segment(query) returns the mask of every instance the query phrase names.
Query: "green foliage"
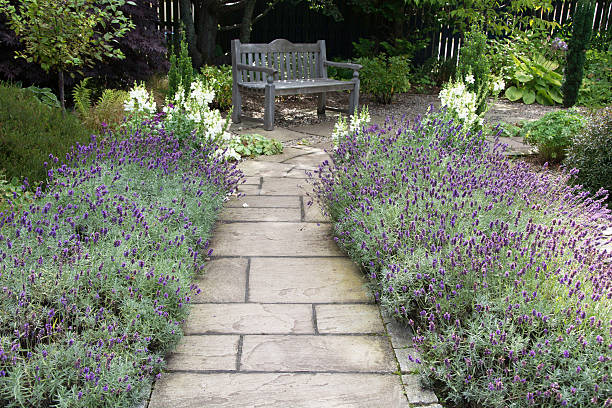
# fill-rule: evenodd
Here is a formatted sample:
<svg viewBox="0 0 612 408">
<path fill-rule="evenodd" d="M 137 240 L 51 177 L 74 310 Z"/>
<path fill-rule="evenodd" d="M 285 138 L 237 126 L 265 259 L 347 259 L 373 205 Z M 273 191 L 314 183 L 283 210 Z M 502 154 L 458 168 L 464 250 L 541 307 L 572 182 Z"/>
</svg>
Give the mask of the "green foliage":
<svg viewBox="0 0 612 408">
<path fill-rule="evenodd" d="M 392 42 L 384 41 L 380 42 L 375 40 L 364 38 L 359 38 L 358 42 L 353 42 L 354 55 L 359 58 L 364 57 L 373 58 L 382 53 L 389 56 L 405 56 L 411 60 L 415 53 L 426 47 L 429 42 L 429 38 L 424 39 L 410 40 L 399 38 L 395 38 Z"/>
<path fill-rule="evenodd" d="M 507 35 L 520 31 L 522 27 L 533 27 L 544 28 L 549 31 L 559 25 L 555 22 L 547 21 L 536 16 L 541 11 L 553 11 L 552 2 L 548 0 L 514 0 L 507 2 L 503 2 L 503 7 L 499 0 L 469 0 L 471 1 L 459 2 L 450 12 L 450 16 L 449 23 L 453 24 L 457 31 L 464 32 L 471 26 L 475 24 L 481 27 L 484 31 L 499 35 Z"/>
<path fill-rule="evenodd" d="M 548 60 L 540 55 L 536 55 L 533 59 L 528 57 L 519 55 L 520 56 L 513 56 L 514 63 L 510 77 L 514 85 L 506 89 L 505 94 L 506 98 L 512 101 L 516 101 L 522 99 L 524 103 L 529 104 L 536 102 L 543 105 L 552 105 L 562 102 L 562 97 L 560 91 L 562 75 L 554 71 L 560 66 L 556 63 Z"/>
<path fill-rule="evenodd" d="M 61 109 L 50 107 L 42 103 L 29 92 L 14 86 L 0 84 L 0 164 L 6 171 L 6 175 L 10 180 L 14 177 L 20 180 L 27 177 L 31 185 L 46 180 L 47 172 L 44 166 L 45 162 L 49 161 L 49 154 L 62 158 L 69 152 L 76 143 L 86 143 L 89 139 L 89 133 L 76 116 L 69 113 L 63 113 Z"/>
<path fill-rule="evenodd" d="M 585 74 L 579 91 L 577 104 L 581 106 L 586 106 L 592 108 L 600 108 L 609 105 L 612 101 L 612 47 L 605 51 L 600 51 L 596 49 L 588 50 L 586 53 Z"/>
<path fill-rule="evenodd" d="M 103 133 L 107 131 L 117 132 L 124 119 L 124 103 L 128 97 L 128 93 L 122 90 L 108 89 L 103 90 L 100 96 L 94 104 L 93 98 L 94 90 L 88 87 L 89 78 L 85 78 L 73 89 L 73 97 L 76 111 L 80 118 L 87 128 L 98 133 Z"/>
<path fill-rule="evenodd" d="M 580 133 L 586 124 L 586 119 L 576 110 L 571 109 L 569 110 L 560 110 L 548 113 L 538 120 L 526 123 L 522 129 L 520 134 L 527 143 L 538 147 L 539 154 L 548 162 L 560 162 L 565 156 L 567 149 L 572 143 L 573 138 L 576 134 Z"/>
<path fill-rule="evenodd" d="M 476 105 L 476 114 L 481 114 L 487 110 L 487 98 L 489 94 L 490 83 L 492 82 L 491 75 L 491 68 L 489 60 L 483 57 L 487 52 L 487 36 L 476 26 L 472 26 L 470 31 L 465 36 L 465 40 L 461 49 L 456 73 L 456 77 L 463 81 L 466 85 L 468 91 L 472 92 L 477 96 Z M 470 81 L 465 80 L 469 77 Z"/>
<path fill-rule="evenodd" d="M 253 157 L 261 155 L 270 155 L 281 154 L 283 151 L 282 143 L 274 139 L 270 139 L 258 134 L 245 134 L 232 138 L 229 144 L 229 148 L 233 148 L 241 157 Z"/>
<path fill-rule="evenodd" d="M 15 33 L 24 47 L 16 52 L 17 57 L 23 58 L 27 61 L 37 63 L 47 72 L 51 71 L 59 73 L 60 99 L 63 107 L 63 71 L 72 74 L 80 71 L 83 66 L 92 66 L 94 62 L 100 61 L 106 58 L 124 58 L 123 54 L 116 46 L 116 40 L 126 34 L 134 26 L 119 8 L 126 4 L 126 0 L 22 0 L 16 9 L 8 0 L 0 0 L 0 14 L 5 14 L 8 19 L 8 25 Z"/>
<path fill-rule="evenodd" d="M 612 192 L 612 149 L 609 147 L 612 146 L 612 107 L 607 107 L 597 112 L 588 118 L 588 122 L 584 129 L 576 134 L 568 151 L 565 163 L 568 168 L 575 168 L 579 170 L 577 177 L 577 182 L 583 185 L 594 193 L 601 188 L 608 190 L 609 194 Z"/>
<path fill-rule="evenodd" d="M 178 55 L 174 53 L 170 56 L 170 68 L 168 74 L 168 93 L 167 97 L 172 98 L 180 89 L 184 89 L 185 95 L 189 95 L 191 84 L 194 78 L 194 72 L 191 58 L 189 54 L 188 44 L 185 37 L 185 33 L 181 31 L 181 40 Z"/>
<path fill-rule="evenodd" d="M 50 107 L 59 107 L 61 106 L 60 102 L 57 97 L 50 88 L 40 88 L 35 86 L 31 86 L 23 89 L 32 93 L 39 101 L 46 105 Z"/>
<path fill-rule="evenodd" d="M 232 77 L 231 66 L 227 65 L 214 66 L 206 65 L 201 69 L 200 76 L 203 82 L 208 89 L 212 89 L 215 93 L 215 97 L 213 101 L 213 106 L 223 111 L 227 111 L 232 105 L 232 85 L 233 81 Z"/>
<path fill-rule="evenodd" d="M 563 103 L 565 107 L 573 106 L 577 100 L 583 77 L 585 58 L 585 52 L 589 47 L 589 43 L 591 38 L 595 4 L 594 0 L 578 0 L 573 16 L 572 22 L 573 26 L 572 36 L 568 44 L 567 65 L 565 71 L 565 79 L 562 87 L 563 97 Z"/>
<path fill-rule="evenodd" d="M 383 54 L 374 58 L 361 57 L 356 61 L 364 67 L 360 71 L 360 79 L 363 92 L 372 94 L 379 103 L 387 104 L 391 103 L 394 94 L 401 92 L 405 92 L 409 89 L 410 85 L 409 79 L 410 65 L 408 58 L 404 56 L 397 56 L 387 57 Z"/>
</svg>

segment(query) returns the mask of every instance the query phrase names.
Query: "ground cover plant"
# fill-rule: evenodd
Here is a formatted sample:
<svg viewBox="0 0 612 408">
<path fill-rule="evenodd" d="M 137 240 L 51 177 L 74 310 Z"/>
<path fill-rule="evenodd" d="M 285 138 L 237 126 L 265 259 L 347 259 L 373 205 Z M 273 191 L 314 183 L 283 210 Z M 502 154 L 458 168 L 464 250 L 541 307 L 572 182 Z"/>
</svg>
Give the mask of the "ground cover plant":
<svg viewBox="0 0 612 408">
<path fill-rule="evenodd" d="M 211 143 L 194 149 L 189 134 L 180 139 L 165 130 L 157 118 L 119 139 L 113 137 L 95 138 L 89 144 L 77 146 L 63 166 L 55 157 L 48 158 L 49 187 L 37 190 L 35 200 L 23 211 L 1 214 L 0 220 L 0 405 L 6 407 L 133 407 L 144 395 L 150 382 L 163 366 L 162 356 L 181 336 L 180 322 L 185 318 L 191 297 L 200 290 L 190 280 L 202 268 L 205 256 L 210 254 L 207 240 L 218 209 L 239 180 L 241 174 L 216 153 L 218 147 Z"/>
<path fill-rule="evenodd" d="M 578 187 L 567 183 L 572 174 L 535 171 L 525 163 L 508 160 L 499 144 L 492 145 L 480 138 L 468 137 L 440 111 L 408 123 L 402 122 L 364 127 L 347 135 L 336 147 L 332 163 L 323 163 L 313 179 L 315 197 L 332 217 L 337 242 L 363 268 L 382 307 L 414 329 L 414 342 L 421 352 L 421 376 L 451 406 L 491 407 L 558 406 L 602 407 L 611 404 L 612 386 L 610 367 L 612 292 L 610 269 L 598 244 L 605 240 L 602 231 L 612 225 L 611 212 L 601 205 L 602 197 L 592 198 Z"/>
</svg>

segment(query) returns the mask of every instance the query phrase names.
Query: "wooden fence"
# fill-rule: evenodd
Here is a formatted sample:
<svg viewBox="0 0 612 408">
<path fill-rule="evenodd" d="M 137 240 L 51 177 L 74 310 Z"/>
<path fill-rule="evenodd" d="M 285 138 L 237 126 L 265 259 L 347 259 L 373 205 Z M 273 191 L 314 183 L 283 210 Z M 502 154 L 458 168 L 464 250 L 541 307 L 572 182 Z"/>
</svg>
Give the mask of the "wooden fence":
<svg viewBox="0 0 612 408">
<path fill-rule="evenodd" d="M 281 2 L 254 26 L 250 41 L 266 43 L 278 38 L 284 38 L 294 42 L 313 42 L 319 39 L 326 39 L 329 57 L 350 57 L 353 49 L 352 43 L 362 37 L 372 37 L 379 31 L 381 22 L 367 19 L 347 7 L 342 12 L 344 20 L 340 22 L 309 9 L 307 3 Z M 444 13 L 449 11 L 423 6 L 408 12 L 409 17 L 406 23 L 408 32 L 419 31 L 431 39 L 428 46 L 416 58 L 421 61 L 431 57 L 443 60 L 457 56 L 461 43 L 461 34 L 455 32 L 451 26 L 441 26 L 435 19 L 436 13 Z M 159 8 L 160 29 L 165 32 L 169 41 L 175 41 L 179 25 L 179 0 L 160 0 Z M 554 2 L 552 12 L 540 12 L 537 16 L 550 21 L 554 21 L 562 25 L 568 22 L 576 5 L 576 0 Z M 612 29 L 612 0 L 598 0 L 596 6 L 593 27 L 595 31 L 603 32 Z M 219 31 L 217 42 L 222 50 L 228 51 L 231 39 L 238 37 L 238 31 Z"/>
</svg>

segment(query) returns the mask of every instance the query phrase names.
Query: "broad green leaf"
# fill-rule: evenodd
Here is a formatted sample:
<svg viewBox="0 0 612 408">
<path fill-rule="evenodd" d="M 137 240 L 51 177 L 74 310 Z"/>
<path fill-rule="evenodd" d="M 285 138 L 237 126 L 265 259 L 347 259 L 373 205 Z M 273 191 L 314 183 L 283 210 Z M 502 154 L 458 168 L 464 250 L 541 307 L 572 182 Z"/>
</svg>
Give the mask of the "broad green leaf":
<svg viewBox="0 0 612 408">
<path fill-rule="evenodd" d="M 515 77 L 519 82 L 524 83 L 526 83 L 530 81 L 534 78 L 533 75 L 530 74 L 522 71 L 518 71 L 515 73 Z"/>
<path fill-rule="evenodd" d="M 523 91 L 515 86 L 512 86 L 507 89 L 506 88 L 505 94 L 506 98 L 513 102 L 518 100 L 522 98 L 523 96 Z"/>
<path fill-rule="evenodd" d="M 552 89 L 548 91 L 551 98 L 552 99 L 557 103 L 561 104 L 563 102 L 563 98 L 561 93 L 559 90 L 555 89 Z"/>
<path fill-rule="evenodd" d="M 546 91 L 539 90 L 536 95 L 536 100 L 539 104 L 543 105 L 550 106 L 554 105 L 554 101 Z"/>
<path fill-rule="evenodd" d="M 523 93 L 523 98 L 522 98 L 524 103 L 529 105 L 534 103 L 536 96 L 535 91 L 531 89 L 525 89 L 525 91 Z"/>
</svg>

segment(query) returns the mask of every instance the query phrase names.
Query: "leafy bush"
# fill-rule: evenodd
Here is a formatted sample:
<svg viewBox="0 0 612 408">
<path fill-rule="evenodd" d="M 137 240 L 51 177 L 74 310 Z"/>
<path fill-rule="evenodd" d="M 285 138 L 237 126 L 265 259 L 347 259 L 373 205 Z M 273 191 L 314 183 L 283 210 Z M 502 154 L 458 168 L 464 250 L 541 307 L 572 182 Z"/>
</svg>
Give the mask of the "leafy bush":
<svg viewBox="0 0 612 408">
<path fill-rule="evenodd" d="M 236 136 L 231 139 L 228 145 L 230 149 L 232 149 L 243 157 L 253 157 L 261 155 L 270 155 L 281 154 L 283 151 L 283 144 L 274 139 L 270 139 L 258 134 L 243 134 L 245 135 Z"/>
<path fill-rule="evenodd" d="M 13 211 L 18 212 L 31 200 L 32 193 L 26 189 L 22 188 L 23 187 L 17 178 L 13 177 L 11 180 L 7 180 L 4 170 L 0 169 L 0 215 L 6 213 Z"/>
<path fill-rule="evenodd" d="M 609 404 L 612 387 L 609 346 L 612 341 L 610 317 L 612 311 L 609 267 L 597 243 L 603 239 L 602 230 L 612 224 L 612 214 L 578 188 L 566 184 L 571 175 L 532 170 L 529 165 L 506 158 L 500 146 L 468 139 L 469 150 L 444 147 L 454 128 L 440 112 L 395 127 L 390 123 L 367 129 L 341 143 L 333 156 L 333 163 L 323 164 L 316 172 L 313 192 L 332 218 L 337 242 L 365 270 L 382 308 L 414 329 L 413 341 L 422 353 L 420 374 L 450 406 L 504 407 L 547 406 L 601 407 Z"/>
<path fill-rule="evenodd" d="M 518 55 L 520 56 L 513 56 L 514 65 L 510 74 L 510 81 L 515 84 L 506 89 L 505 94 L 506 98 L 512 101 L 516 101 L 520 99 L 526 104 L 531 104 L 536 101 L 540 104 L 545 105 L 551 105 L 564 102 L 560 90 L 563 76 L 555 71 L 559 68 L 558 64 L 545 58 L 541 55 L 537 55 L 533 58 Z"/>
<path fill-rule="evenodd" d="M 16 177 L 21 180 L 25 177 L 33 184 L 46 180 L 47 172 L 43 164 L 49 160 L 49 153 L 62 158 L 69 152 L 76 143 L 86 143 L 89 139 L 89 131 L 85 129 L 76 116 L 69 113 L 62 113 L 61 109 L 50 107 L 42 103 L 30 92 L 14 86 L 0 83 L 0 166 L 6 170 L 6 176 L 10 179 Z"/>
<path fill-rule="evenodd" d="M 191 149 L 163 131 L 163 124 L 155 123 L 156 132 L 137 132 L 122 140 L 100 139 L 74 149 L 68 165 L 59 166 L 57 159 L 52 161 L 51 180 L 46 193 L 38 190 L 36 200 L 23 215 L 10 214 L 0 219 L 0 285 L 4 288 L 0 304 L 0 405 L 4 407 L 132 407 L 143 397 L 154 376 L 159 375 L 165 353 L 178 341 L 191 297 L 200 291 L 192 282 L 192 277 L 202 269 L 204 257 L 211 254 L 207 241 L 217 213 L 227 194 L 233 191 L 241 175 L 234 167 L 215 159 L 216 145 L 207 145 L 199 149 Z"/>
<path fill-rule="evenodd" d="M 356 60 L 360 64 L 364 67 L 360 71 L 360 79 L 363 92 L 372 94 L 377 102 L 384 104 L 388 104 L 392 102 L 393 95 L 399 92 L 405 92 L 410 88 L 409 77 L 409 73 L 410 67 L 409 60 L 403 56 L 386 57 L 385 55 L 381 55 L 374 58 L 368 58 L 364 57 Z"/>
<path fill-rule="evenodd" d="M 600 108 L 612 103 L 612 47 L 606 51 L 590 50 L 586 51 L 585 74 L 579 91 L 577 105 L 586 106 L 592 108 Z"/>
<path fill-rule="evenodd" d="M 354 55 L 359 58 L 374 58 L 382 53 L 389 56 L 404 56 L 411 60 L 418 50 L 421 50 L 426 47 L 430 40 L 429 38 L 413 38 L 409 39 L 399 38 L 395 38 L 392 42 L 384 41 L 380 41 L 364 38 L 359 38 L 357 42 L 353 42 Z"/>
<path fill-rule="evenodd" d="M 483 57 L 487 52 L 487 36 L 474 25 L 465 36 L 465 40 L 461 49 L 456 74 L 456 79 L 463 81 L 468 91 L 476 95 L 476 115 L 486 112 L 487 108 L 487 98 L 489 95 L 489 89 L 492 82 L 491 69 L 490 63 L 488 59 Z"/>
<path fill-rule="evenodd" d="M 116 132 L 121 126 L 125 116 L 124 111 L 124 104 L 128 97 L 128 93 L 122 90 L 108 89 L 103 90 L 95 105 L 92 101 L 92 97 L 93 91 L 87 87 L 89 78 L 85 78 L 81 83 L 76 86 L 73 91 L 73 97 L 76 110 L 84 124 L 95 132 L 100 133 L 107 131 Z"/>
<path fill-rule="evenodd" d="M 39 101 L 48 106 L 53 108 L 54 107 L 56 108 L 61 106 L 61 105 L 57 97 L 50 88 L 41 88 L 34 86 L 29 86 L 31 87 L 25 88 L 25 90 L 32 93 Z"/>
<path fill-rule="evenodd" d="M 548 162 L 560 162 L 565 156 L 566 150 L 570 146 L 575 135 L 581 132 L 586 123 L 586 119 L 576 110 L 571 109 L 569 110 L 561 110 L 548 113 L 538 120 L 525 123 L 520 134 L 527 143 L 538 147 L 539 154 Z"/>
<path fill-rule="evenodd" d="M 232 77 L 231 66 L 227 65 L 213 66 L 205 65 L 201 70 L 201 74 L 200 76 L 205 86 L 215 92 L 215 97 L 213 101 L 213 106 L 223 111 L 227 111 L 232 105 L 232 85 L 233 81 Z"/>
<path fill-rule="evenodd" d="M 602 187 L 612 194 L 612 151 L 609 146 L 612 146 L 612 107 L 608 107 L 599 111 L 589 118 L 587 124 L 582 132 L 577 133 L 573 139 L 568 151 L 565 163 L 568 168 L 575 168 L 579 170 L 577 177 L 577 181 L 593 192 L 598 191 Z"/>
</svg>

